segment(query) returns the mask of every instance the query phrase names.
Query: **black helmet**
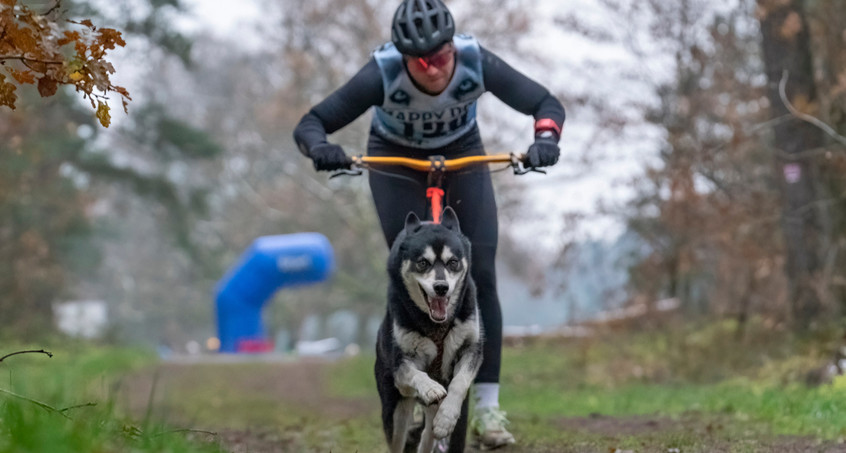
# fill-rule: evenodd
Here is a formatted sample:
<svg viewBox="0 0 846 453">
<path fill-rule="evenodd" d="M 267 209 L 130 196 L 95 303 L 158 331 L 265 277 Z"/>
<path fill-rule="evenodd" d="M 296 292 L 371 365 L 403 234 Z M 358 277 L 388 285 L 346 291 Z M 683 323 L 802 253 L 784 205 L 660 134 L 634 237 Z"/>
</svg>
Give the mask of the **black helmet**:
<svg viewBox="0 0 846 453">
<path fill-rule="evenodd" d="M 394 15 L 392 26 L 392 40 L 399 52 L 403 54 L 415 56 L 422 56 L 436 49 L 441 45 L 452 40 L 455 32 L 455 27 L 453 17 L 445 5 L 441 0 L 403 0 Z"/>
</svg>

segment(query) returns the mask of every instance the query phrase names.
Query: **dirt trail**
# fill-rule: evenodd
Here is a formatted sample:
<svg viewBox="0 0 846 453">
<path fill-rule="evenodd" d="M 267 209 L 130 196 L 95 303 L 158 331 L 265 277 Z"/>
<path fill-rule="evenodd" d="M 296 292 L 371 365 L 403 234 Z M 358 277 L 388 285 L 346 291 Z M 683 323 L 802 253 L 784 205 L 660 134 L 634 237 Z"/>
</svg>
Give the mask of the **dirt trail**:
<svg viewBox="0 0 846 453">
<path fill-rule="evenodd" d="M 166 406 L 170 419 L 190 423 L 190 415 L 180 420 L 181 410 L 169 396 L 199 391 L 200 383 L 210 381 L 211 374 L 223 389 L 227 388 L 260 396 L 261 402 L 271 407 L 275 404 L 287 407 L 304 408 L 314 414 L 315 424 L 366 417 L 378 419 L 378 400 L 374 388 L 373 398 L 341 398 L 327 394 L 326 383 L 331 366 L 325 361 L 300 361 L 295 363 L 279 363 L 262 366 L 230 366 L 191 364 L 168 364 L 127 377 L 122 383 L 126 404 L 134 414 L 143 415 L 149 405 L 150 392 L 155 381 L 157 397 L 153 407 Z M 845 444 L 821 444 L 813 439 L 789 437 L 759 438 L 752 432 L 747 436 L 726 433 L 726 425 L 713 416 L 689 414 L 676 418 L 653 416 L 614 417 L 594 414 L 586 417 L 565 417 L 551 421 L 562 433 L 562 440 L 521 438 L 518 445 L 499 450 L 504 453 L 619 452 L 784 452 L 846 452 Z M 279 429 L 279 424 L 269 421 L 265 427 L 256 422 L 249 428 L 217 428 L 214 441 L 230 452 L 270 453 L 297 452 L 302 450 L 302 432 L 314 426 L 290 426 Z M 667 438 L 687 439 L 687 447 L 676 450 L 667 446 Z M 518 420 L 514 427 L 519 438 L 520 428 L 518 423 L 531 424 L 539 421 Z M 191 435 L 199 440 L 208 440 L 208 435 L 197 433 Z M 215 393 L 225 391 L 212 389 L 210 399 L 216 398 Z M 632 439 L 640 444 L 631 448 Z M 625 447 L 616 449 L 617 442 Z M 468 447 L 469 453 L 478 451 Z"/>
</svg>

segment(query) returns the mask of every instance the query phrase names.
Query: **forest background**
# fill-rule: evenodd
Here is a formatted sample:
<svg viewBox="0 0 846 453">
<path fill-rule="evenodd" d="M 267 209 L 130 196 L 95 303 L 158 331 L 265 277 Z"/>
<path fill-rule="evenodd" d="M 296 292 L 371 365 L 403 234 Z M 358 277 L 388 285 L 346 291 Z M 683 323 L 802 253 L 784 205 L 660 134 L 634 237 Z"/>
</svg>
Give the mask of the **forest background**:
<svg viewBox="0 0 846 453">
<path fill-rule="evenodd" d="M 460 27 L 517 68 L 550 88 L 568 109 L 561 162 L 545 176 L 495 175 L 502 229 L 498 261 L 506 324 L 552 328 L 589 319 L 604 310 L 630 306 L 654 310 L 658 301 L 671 300 L 686 320 L 732 318 L 741 329 L 751 318 L 782 329 L 801 331 L 839 324 L 846 306 L 846 183 L 846 4 L 837 0 L 601 1 L 470 0 L 449 2 Z M 162 345 L 178 350 L 214 335 L 214 285 L 255 237 L 315 230 L 331 238 L 338 268 L 330 284 L 279 293 L 267 311 L 270 331 L 287 333 L 280 347 L 290 347 L 298 340 L 345 334 L 350 342 L 367 345 L 383 308 L 386 252 L 364 178 L 328 179 L 297 152 L 290 137 L 294 126 L 309 107 L 346 81 L 387 38 L 393 5 L 373 0 L 254 1 L 239 21 L 224 27 L 196 4 L 175 0 L 91 1 L 19 1 L 54 26 L 51 31 L 117 29 L 126 45 L 103 40 L 114 86 L 98 78 L 87 93 L 76 78 L 82 68 L 67 64 L 48 78 L 50 65 L 15 55 L 13 34 L 0 35 L 0 68 L 6 95 L 14 85 L 17 100 L 0 107 L 0 315 L 3 338 L 36 339 L 54 330 L 54 305 L 71 300 L 103 300 L 109 308 L 108 341 Z M 481 101 L 480 126 L 488 150 L 523 150 L 531 141 L 531 119 L 517 115 L 491 96 Z M 369 114 L 331 138 L 352 154 L 363 153 Z M 2 12 L 17 11 L 5 0 Z"/>
</svg>

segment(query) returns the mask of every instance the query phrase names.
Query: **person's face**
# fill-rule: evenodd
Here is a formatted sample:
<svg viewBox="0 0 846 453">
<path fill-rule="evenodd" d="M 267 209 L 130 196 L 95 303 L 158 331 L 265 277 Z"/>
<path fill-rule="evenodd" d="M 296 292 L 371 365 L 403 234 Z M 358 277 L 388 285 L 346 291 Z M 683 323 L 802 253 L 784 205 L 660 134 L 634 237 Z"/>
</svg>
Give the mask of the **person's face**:
<svg viewBox="0 0 846 453">
<path fill-rule="evenodd" d="M 443 45 L 431 53 L 422 57 L 405 56 L 406 65 L 410 75 L 417 84 L 425 91 L 431 94 L 437 94 L 441 92 L 446 88 L 450 81 L 455 67 L 455 49 L 452 43 L 450 42 Z"/>
</svg>

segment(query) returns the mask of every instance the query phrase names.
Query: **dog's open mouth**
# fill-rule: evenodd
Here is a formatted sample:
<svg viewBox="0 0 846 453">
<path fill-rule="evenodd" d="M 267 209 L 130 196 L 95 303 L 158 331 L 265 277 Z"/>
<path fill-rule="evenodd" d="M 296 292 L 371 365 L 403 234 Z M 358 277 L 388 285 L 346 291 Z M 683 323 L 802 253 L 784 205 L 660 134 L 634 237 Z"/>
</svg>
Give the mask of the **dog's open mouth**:
<svg viewBox="0 0 846 453">
<path fill-rule="evenodd" d="M 445 321 L 447 316 L 447 307 L 449 299 L 448 297 L 433 297 L 429 298 L 428 302 L 430 313 L 431 318 L 435 321 Z"/>
<path fill-rule="evenodd" d="M 449 297 L 443 296 L 430 296 L 423 290 L 429 310 L 430 318 L 436 322 L 442 322 L 446 320 L 447 316 L 447 308 L 449 300 Z"/>
</svg>

